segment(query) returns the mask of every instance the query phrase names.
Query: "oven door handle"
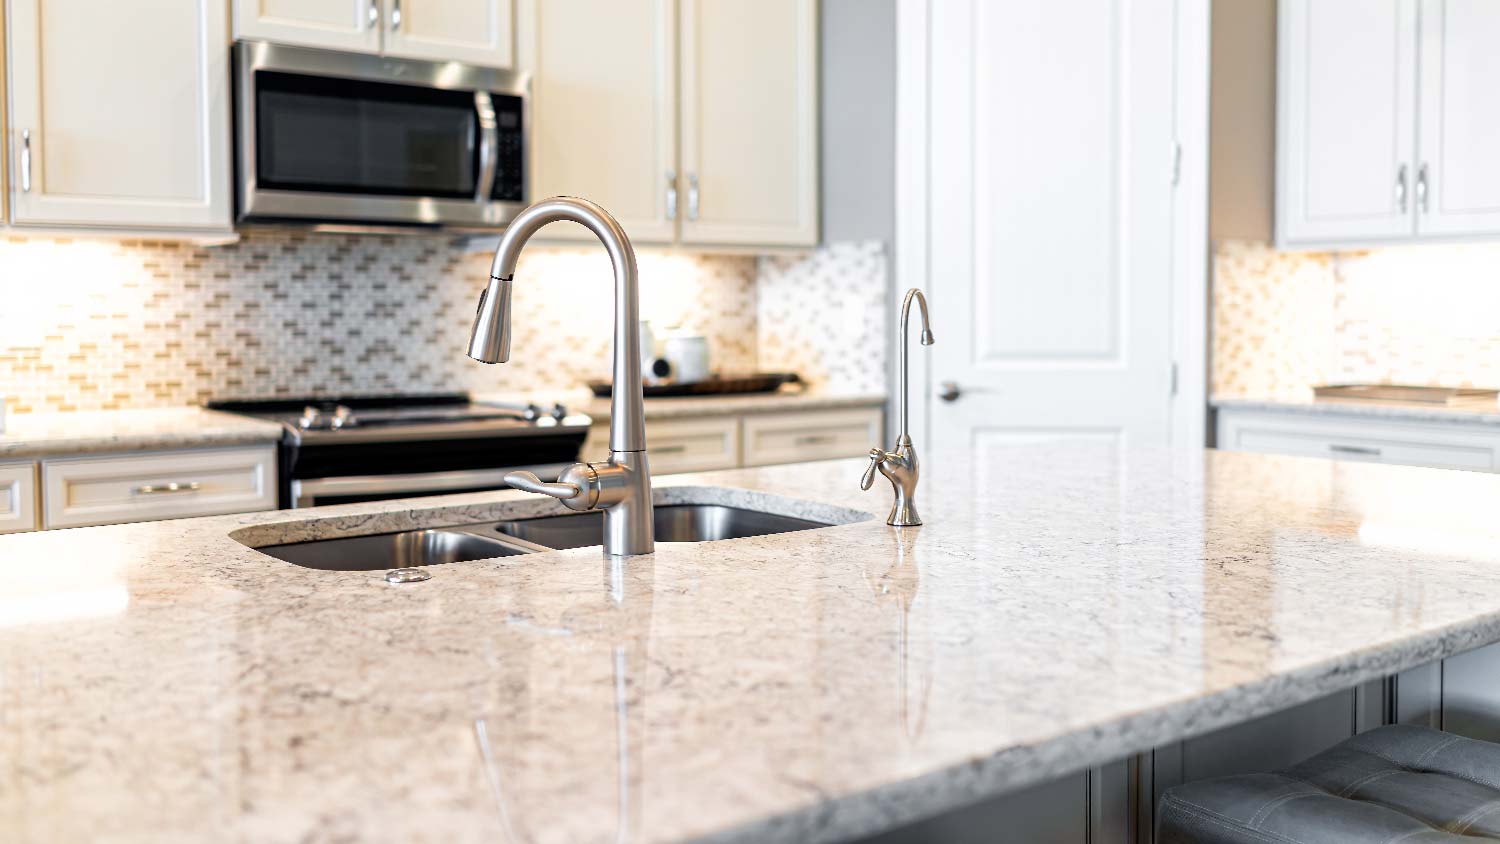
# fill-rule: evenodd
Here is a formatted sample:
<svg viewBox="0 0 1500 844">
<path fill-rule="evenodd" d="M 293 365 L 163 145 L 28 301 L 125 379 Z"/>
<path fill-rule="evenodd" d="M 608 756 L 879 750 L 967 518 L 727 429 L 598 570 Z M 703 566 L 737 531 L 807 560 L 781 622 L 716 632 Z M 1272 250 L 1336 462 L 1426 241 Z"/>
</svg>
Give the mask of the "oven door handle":
<svg viewBox="0 0 1500 844">
<path fill-rule="evenodd" d="M 485 203 L 490 201 L 497 172 L 498 152 L 498 128 L 495 110 L 489 93 L 485 91 L 476 91 L 474 95 L 479 131 L 478 166 L 478 178 L 476 184 L 475 203 Z"/>
<path fill-rule="evenodd" d="M 496 490 L 509 488 L 503 477 L 508 473 L 523 468 L 544 478 L 555 479 L 570 463 L 552 464 L 458 471 L 407 474 L 352 476 L 292 480 L 291 485 L 291 507 L 298 508 L 316 506 L 319 498 L 351 496 L 383 496 L 387 498 L 398 498 L 415 493 L 432 493 L 453 490 L 468 490 L 476 487 L 493 486 Z"/>
</svg>

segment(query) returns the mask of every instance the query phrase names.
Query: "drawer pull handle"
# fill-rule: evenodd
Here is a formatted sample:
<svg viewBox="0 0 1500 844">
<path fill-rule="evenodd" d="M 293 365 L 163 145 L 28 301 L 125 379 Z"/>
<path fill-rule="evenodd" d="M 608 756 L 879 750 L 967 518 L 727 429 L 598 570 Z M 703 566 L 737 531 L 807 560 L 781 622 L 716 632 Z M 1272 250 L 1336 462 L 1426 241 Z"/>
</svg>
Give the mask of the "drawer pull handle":
<svg viewBox="0 0 1500 844">
<path fill-rule="evenodd" d="M 134 493 L 138 495 L 148 495 L 176 493 L 198 492 L 201 488 L 200 482 L 193 481 L 184 483 L 172 482 L 161 485 L 145 485 L 135 488 Z"/>
<path fill-rule="evenodd" d="M 1381 455 L 1381 450 L 1377 448 L 1336 444 L 1330 444 L 1328 448 L 1330 452 L 1344 454 L 1371 456 L 1377 457 Z"/>
<path fill-rule="evenodd" d="M 803 435 L 795 438 L 794 443 L 797 446 L 806 446 L 826 444 L 831 444 L 837 441 L 833 435 Z"/>
<path fill-rule="evenodd" d="M 687 446 L 683 444 L 654 447 L 649 449 L 649 453 L 661 454 L 679 454 L 687 451 Z"/>
</svg>

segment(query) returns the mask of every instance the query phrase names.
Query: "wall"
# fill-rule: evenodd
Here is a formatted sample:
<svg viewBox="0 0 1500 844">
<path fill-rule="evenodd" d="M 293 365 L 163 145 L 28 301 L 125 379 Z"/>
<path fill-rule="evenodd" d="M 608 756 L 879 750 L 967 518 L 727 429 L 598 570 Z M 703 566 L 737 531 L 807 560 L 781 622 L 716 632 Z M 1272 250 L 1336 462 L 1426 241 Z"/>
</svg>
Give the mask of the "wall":
<svg viewBox="0 0 1500 844">
<path fill-rule="evenodd" d="M 1276 58 L 1276 0 L 1217 0 L 1212 6 L 1210 120 L 1210 237 L 1214 240 L 1234 239 L 1268 241 L 1272 238 L 1273 188 L 1275 177 Z"/>
<path fill-rule="evenodd" d="M 316 235 L 290 230 L 249 229 L 239 243 L 227 246 L 8 237 L 0 242 L 0 391 L 17 411 L 190 405 L 214 398 L 452 390 L 527 390 L 577 387 L 586 378 L 607 377 L 611 327 L 612 279 L 606 254 L 598 249 L 532 249 L 523 256 L 514 301 L 514 353 L 511 363 L 489 367 L 466 359 L 462 349 L 491 256 L 466 252 L 444 237 Z M 709 335 L 716 367 L 730 371 L 755 369 L 755 259 L 641 251 L 642 315 L 662 325 L 689 324 Z"/>
<path fill-rule="evenodd" d="M 823 241 L 828 242 L 879 240 L 890 244 L 894 239 L 896 81 L 895 0 L 821 0 L 820 139 Z"/>
<path fill-rule="evenodd" d="M 1296 398 L 1309 396 L 1311 385 L 1344 382 L 1382 382 L 1500 388 L 1500 245 L 1425 245 L 1345 253 L 1278 252 L 1263 244 L 1228 240 L 1217 245 L 1214 256 L 1213 393 Z"/>
</svg>

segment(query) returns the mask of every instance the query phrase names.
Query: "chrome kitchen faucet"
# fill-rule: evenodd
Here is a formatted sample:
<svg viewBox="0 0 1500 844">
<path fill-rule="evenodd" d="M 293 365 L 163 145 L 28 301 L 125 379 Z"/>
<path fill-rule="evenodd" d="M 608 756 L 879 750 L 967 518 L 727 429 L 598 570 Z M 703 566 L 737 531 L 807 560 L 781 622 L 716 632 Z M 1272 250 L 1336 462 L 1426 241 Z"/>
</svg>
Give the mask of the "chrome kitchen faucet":
<svg viewBox="0 0 1500 844">
<path fill-rule="evenodd" d="M 869 453 L 871 462 L 860 481 L 861 489 L 870 490 L 877 470 L 891 482 L 895 495 L 895 501 L 888 519 L 888 525 L 900 527 L 921 525 L 922 521 L 916 510 L 914 498 L 919 476 L 918 459 L 908 432 L 908 327 L 910 311 L 913 300 L 919 303 L 922 323 L 920 342 L 924 345 L 931 345 L 934 341 L 929 322 L 928 309 L 923 293 L 917 288 L 910 288 L 903 302 L 897 338 L 899 364 L 897 396 L 900 427 L 895 449 L 891 451 L 873 447 Z"/>
<path fill-rule="evenodd" d="M 504 480 L 516 488 L 557 498 L 573 511 L 604 510 L 603 552 L 611 556 L 646 554 L 654 550 L 652 493 L 646 452 L 638 320 L 638 272 L 633 247 L 623 228 L 606 210 L 589 200 L 560 196 L 535 203 L 513 219 L 502 236 L 493 261 L 488 285 L 480 299 L 468 350 L 469 357 L 490 364 L 508 361 L 510 352 L 510 307 L 511 289 L 519 253 L 531 237 L 549 222 L 570 221 L 582 224 L 597 236 L 610 254 L 615 277 L 615 307 L 609 461 L 601 464 L 577 463 L 563 471 L 557 482 L 545 482 L 529 471 L 513 471 Z"/>
</svg>

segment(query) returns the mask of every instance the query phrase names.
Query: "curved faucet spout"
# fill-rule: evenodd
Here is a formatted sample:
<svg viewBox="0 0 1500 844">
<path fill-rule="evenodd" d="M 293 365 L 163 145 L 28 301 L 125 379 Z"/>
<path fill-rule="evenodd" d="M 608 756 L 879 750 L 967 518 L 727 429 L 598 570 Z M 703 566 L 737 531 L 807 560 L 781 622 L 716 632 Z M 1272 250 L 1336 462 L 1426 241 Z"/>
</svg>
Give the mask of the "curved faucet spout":
<svg viewBox="0 0 1500 844">
<path fill-rule="evenodd" d="M 572 510 L 604 510 L 604 552 L 611 556 L 643 554 L 654 550 L 652 493 L 646 451 L 639 337 L 638 271 L 633 248 L 625 231 L 605 209 L 588 200 L 561 196 L 534 204 L 515 217 L 502 237 L 495 254 L 488 285 L 481 296 L 468 348 L 469 356 L 486 364 L 508 361 L 510 350 L 510 297 L 519 254 L 531 237 L 545 225 L 559 221 L 579 222 L 593 232 L 609 252 L 614 271 L 615 297 L 609 461 L 603 464 L 580 463 L 566 469 L 554 484 L 522 471 L 505 476 L 512 486 L 557 498 Z"/>
<path fill-rule="evenodd" d="M 932 345 L 935 341 L 930 327 L 928 309 L 924 294 L 917 288 L 910 288 L 906 294 L 902 306 L 898 338 L 899 376 L 898 393 L 900 430 L 897 445 L 910 443 L 909 432 L 908 397 L 908 328 L 911 305 L 914 300 L 919 304 L 922 327 L 920 338 L 921 345 Z"/>
</svg>

